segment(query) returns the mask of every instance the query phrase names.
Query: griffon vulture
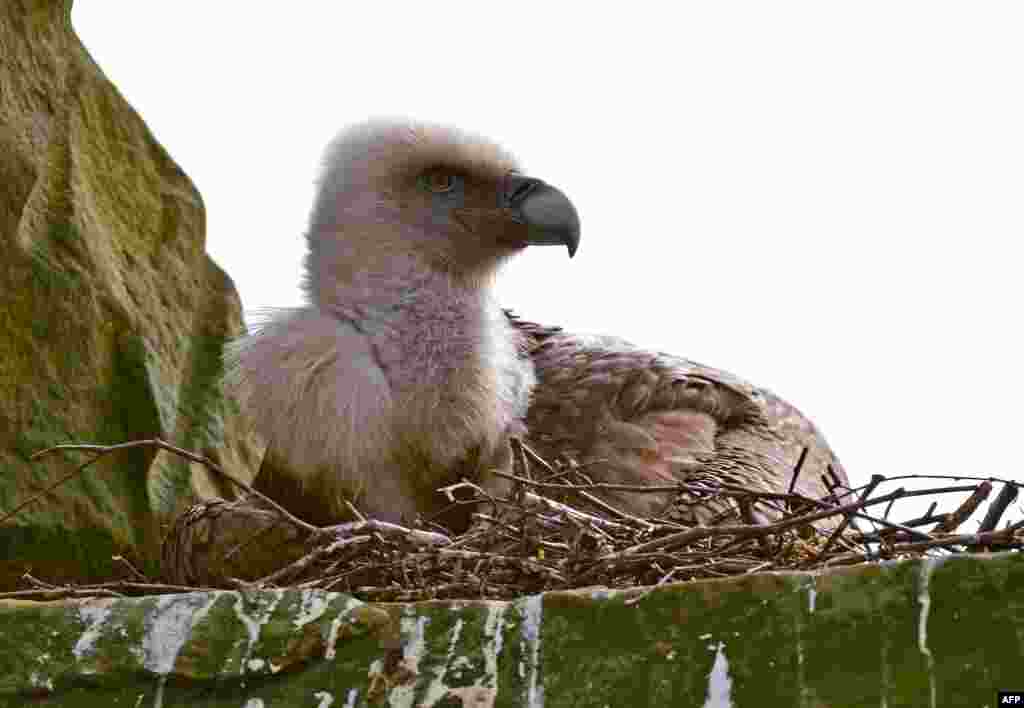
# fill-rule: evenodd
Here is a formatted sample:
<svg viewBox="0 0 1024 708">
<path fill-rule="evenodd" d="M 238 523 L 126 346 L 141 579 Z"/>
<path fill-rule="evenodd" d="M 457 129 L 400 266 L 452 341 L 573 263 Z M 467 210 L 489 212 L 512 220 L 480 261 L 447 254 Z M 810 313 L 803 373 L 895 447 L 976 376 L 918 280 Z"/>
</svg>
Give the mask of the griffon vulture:
<svg viewBox="0 0 1024 708">
<path fill-rule="evenodd" d="M 403 120 L 375 120 L 345 130 L 327 148 L 309 226 L 304 285 L 308 306 L 274 312 L 257 330 L 227 347 L 227 377 L 269 448 L 257 486 L 295 507 L 296 514 L 323 523 L 351 518 L 345 499 L 373 517 L 394 521 L 435 513 L 448 505 L 435 488 L 468 477 L 499 493 L 508 486 L 492 469 L 511 470 L 510 436 L 517 436 L 546 458 L 572 457 L 593 481 L 627 484 L 669 484 L 679 481 L 725 482 L 768 491 L 787 491 L 801 449 L 809 448 L 795 491 L 818 499 L 828 494 L 820 476 L 830 465 L 838 482 L 848 484 L 844 471 L 813 424 L 786 402 L 729 374 L 681 358 L 642 350 L 616 338 L 580 336 L 519 320 L 499 307 L 490 294 L 493 277 L 509 257 L 531 245 L 562 245 L 573 256 L 581 234 L 576 210 L 562 191 L 522 172 L 511 155 L 491 141 L 447 127 Z M 672 504 L 693 522 L 709 522 L 720 507 L 668 493 L 609 492 L 601 495 L 609 504 L 634 515 L 655 516 Z"/>
</svg>

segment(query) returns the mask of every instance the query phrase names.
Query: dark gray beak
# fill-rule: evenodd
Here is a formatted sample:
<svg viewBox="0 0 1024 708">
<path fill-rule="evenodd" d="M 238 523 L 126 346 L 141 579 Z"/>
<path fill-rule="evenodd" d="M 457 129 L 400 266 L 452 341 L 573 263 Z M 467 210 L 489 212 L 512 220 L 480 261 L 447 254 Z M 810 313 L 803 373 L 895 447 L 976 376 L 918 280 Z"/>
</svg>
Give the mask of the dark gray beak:
<svg viewBox="0 0 1024 708">
<path fill-rule="evenodd" d="M 578 247 L 580 238 L 580 221 L 575 208 L 569 199 L 558 189 L 538 179 L 509 172 L 506 178 L 502 206 L 512 212 L 517 220 L 527 227 L 526 245 L 566 245 L 571 259 Z"/>
</svg>

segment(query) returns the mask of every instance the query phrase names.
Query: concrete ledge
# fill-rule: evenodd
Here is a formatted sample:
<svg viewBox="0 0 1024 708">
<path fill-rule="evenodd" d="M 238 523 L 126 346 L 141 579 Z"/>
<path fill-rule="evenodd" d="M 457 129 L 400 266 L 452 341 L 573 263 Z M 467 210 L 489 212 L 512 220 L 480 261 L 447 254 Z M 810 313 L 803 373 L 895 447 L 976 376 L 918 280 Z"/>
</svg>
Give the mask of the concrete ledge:
<svg viewBox="0 0 1024 708">
<path fill-rule="evenodd" d="M 214 592 L 143 598 L 50 602 L 0 601 L 0 705 L 247 706 L 518 706 L 851 706 L 996 706 L 996 690 L 1024 689 L 1024 563 L 1017 553 L 859 566 L 817 574 L 781 573 L 665 586 L 656 590 L 556 592 L 509 602 L 431 602 L 406 605 L 363 604 L 345 595 L 315 591 Z"/>
</svg>

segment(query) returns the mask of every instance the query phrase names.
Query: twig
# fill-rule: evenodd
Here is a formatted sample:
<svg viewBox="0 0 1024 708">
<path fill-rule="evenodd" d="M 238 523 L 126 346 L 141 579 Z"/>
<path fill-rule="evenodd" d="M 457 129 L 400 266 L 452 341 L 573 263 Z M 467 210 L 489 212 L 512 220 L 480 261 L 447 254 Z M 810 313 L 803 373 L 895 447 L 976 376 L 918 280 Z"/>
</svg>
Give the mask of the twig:
<svg viewBox="0 0 1024 708">
<path fill-rule="evenodd" d="M 252 495 L 275 510 L 291 524 L 311 534 L 318 533 L 318 528 L 294 516 L 276 502 L 258 491 L 248 484 L 222 469 L 217 464 L 205 457 L 188 451 L 168 443 L 158 438 L 154 438 L 109 445 L 79 444 L 60 444 L 34 453 L 29 459 L 34 460 L 57 451 L 80 451 L 94 454 L 93 459 L 84 464 L 74 473 L 67 475 L 42 493 L 23 503 L 7 514 L 0 518 L 0 523 L 14 515 L 27 504 L 48 493 L 82 471 L 86 467 L 107 454 L 127 449 L 150 447 L 166 450 L 186 459 L 200 464 Z"/>
<path fill-rule="evenodd" d="M 818 561 L 831 548 L 835 541 L 845 530 L 850 523 L 852 514 L 845 516 L 832 532 L 821 549 L 815 556 L 813 560 Z M 866 502 L 872 492 L 885 478 L 881 475 L 873 475 L 870 482 L 863 490 L 859 498 L 859 502 Z"/>
<path fill-rule="evenodd" d="M 992 483 L 986 480 L 978 485 L 975 491 L 953 512 L 933 530 L 934 533 L 949 533 L 954 531 L 976 511 L 978 507 L 989 495 L 992 489 Z M 1007 486 L 1003 489 L 1014 489 L 1014 496 L 1016 495 L 1015 488 Z M 929 510 L 928 516 L 934 511 L 934 505 Z"/>
<path fill-rule="evenodd" d="M 1007 483 L 1003 487 L 997 497 L 992 503 L 989 508 L 979 527 L 979 531 L 984 532 L 990 531 L 996 528 L 1002 515 L 1012 502 L 1016 500 L 1020 489 L 1016 485 Z"/>
<path fill-rule="evenodd" d="M 792 477 L 788 489 L 788 494 L 793 494 L 796 482 L 807 457 L 809 450 L 809 446 L 804 446 L 794 467 Z"/>
</svg>

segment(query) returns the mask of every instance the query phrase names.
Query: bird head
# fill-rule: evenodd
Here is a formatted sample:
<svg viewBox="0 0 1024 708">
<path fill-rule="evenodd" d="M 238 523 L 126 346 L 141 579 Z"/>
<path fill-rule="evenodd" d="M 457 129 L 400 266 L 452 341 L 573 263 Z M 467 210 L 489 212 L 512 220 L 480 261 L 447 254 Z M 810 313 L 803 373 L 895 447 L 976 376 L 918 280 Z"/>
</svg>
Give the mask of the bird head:
<svg viewBox="0 0 1024 708">
<path fill-rule="evenodd" d="M 530 245 L 565 245 L 571 258 L 579 244 L 580 226 L 575 207 L 561 191 L 539 179 L 523 174 L 514 158 L 492 141 L 445 126 L 408 121 L 378 119 L 359 124 L 341 133 L 327 148 L 310 222 L 306 287 L 315 301 L 321 302 L 324 287 L 380 273 L 394 273 L 426 265 L 433 271 L 446 273 L 454 280 L 478 281 L 493 274 L 505 259 Z"/>
</svg>

